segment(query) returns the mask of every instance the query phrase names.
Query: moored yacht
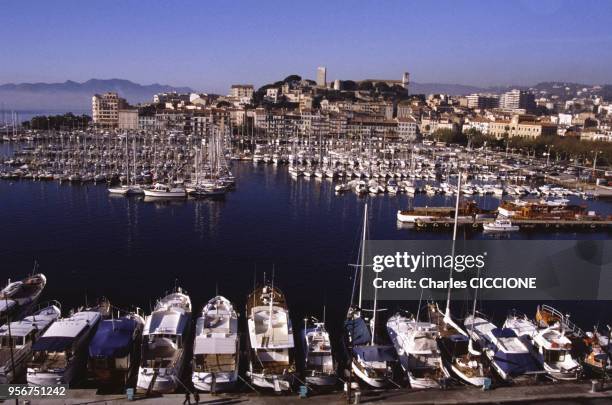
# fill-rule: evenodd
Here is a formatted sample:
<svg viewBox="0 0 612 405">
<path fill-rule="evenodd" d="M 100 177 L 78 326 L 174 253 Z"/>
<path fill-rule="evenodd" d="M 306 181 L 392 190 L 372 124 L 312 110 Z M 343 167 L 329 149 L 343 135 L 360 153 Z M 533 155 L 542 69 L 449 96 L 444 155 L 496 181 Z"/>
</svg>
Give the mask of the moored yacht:
<svg viewBox="0 0 612 405">
<path fill-rule="evenodd" d="M 596 328 L 592 331 L 587 332 L 584 338 L 584 342 L 587 348 L 587 352 L 584 354 L 583 361 L 584 367 L 591 372 L 591 374 L 598 377 L 604 376 L 610 376 L 612 373 L 611 348 L 609 344 L 609 336 L 604 336 Z"/>
<path fill-rule="evenodd" d="M 180 198 L 186 196 L 186 190 L 181 187 L 172 187 L 165 184 L 160 183 L 156 183 L 153 188 L 143 190 L 145 196 L 149 197 L 166 198 Z"/>
<path fill-rule="evenodd" d="M 464 325 L 472 339 L 476 340 L 483 349 L 483 351 L 488 358 L 491 365 L 503 380 L 508 380 L 515 379 L 530 374 L 539 373 L 542 369 L 541 364 L 535 356 L 530 342 L 519 338 L 515 331 L 509 328 L 499 328 L 484 318 L 485 317 L 470 315 L 464 321 Z"/>
<path fill-rule="evenodd" d="M 71 384 L 83 376 L 87 360 L 87 346 L 101 318 L 101 313 L 96 309 L 89 308 L 75 313 L 69 317 L 60 319 L 54 322 L 32 346 L 32 356 L 27 367 L 27 382 L 31 385 L 44 385 Z"/>
<path fill-rule="evenodd" d="M 481 353 L 472 346 L 472 342 L 467 333 L 448 315 L 442 312 L 436 303 L 432 303 L 428 305 L 430 322 L 435 324 L 440 334 L 438 340 L 446 367 L 452 371 L 459 379 L 465 383 L 479 387 L 483 386 L 490 375 L 486 366 L 484 365 Z"/>
<path fill-rule="evenodd" d="M 391 317 L 387 322 L 387 330 L 397 352 L 401 367 L 408 376 L 411 388 L 415 389 L 436 388 L 440 387 L 442 381 L 450 377 L 449 371 L 444 366 L 437 341 L 439 333 L 435 324 L 418 321 L 413 316 L 408 317 L 399 313 Z"/>
<path fill-rule="evenodd" d="M 185 350 L 191 317 L 191 300 L 180 288 L 176 288 L 175 292 L 165 296 L 158 301 L 152 314 L 146 317 L 144 329 L 140 365 L 138 372 L 137 386 L 139 390 L 167 393 L 175 391 L 180 384 L 179 380 L 186 362 Z"/>
<path fill-rule="evenodd" d="M 492 222 L 487 222 L 483 223 L 483 230 L 486 232 L 512 232 L 519 231 L 519 226 L 513 225 L 510 219 L 504 218 L 498 218 Z"/>
<path fill-rule="evenodd" d="M 88 353 L 89 357 L 88 364 L 88 370 L 90 377 L 94 378 L 99 384 L 125 383 L 135 374 L 138 366 L 138 358 L 144 322 L 143 318 L 138 313 L 129 313 L 120 317 L 101 321 L 89 345 Z"/>
<path fill-rule="evenodd" d="M 46 285 L 46 277 L 41 272 L 27 277 L 20 281 L 8 282 L 6 287 L 0 291 L 0 324 L 5 321 L 7 316 L 19 314 L 35 303 Z"/>
<path fill-rule="evenodd" d="M 533 338 L 534 345 L 542 359 L 544 370 L 553 378 L 559 380 L 574 380 L 578 379 L 582 372 L 582 368 L 578 362 L 572 357 L 572 344 L 570 339 L 565 335 L 561 324 L 558 323 L 554 325 L 538 331 Z"/>
<path fill-rule="evenodd" d="M 305 357 L 304 378 L 306 383 L 321 387 L 329 387 L 334 386 L 337 382 L 336 370 L 329 333 L 326 330 L 324 322 L 319 322 L 315 319 L 313 324 L 306 319 L 302 336 Z"/>
<path fill-rule="evenodd" d="M 9 336 L 9 325 L 0 326 L 0 384 L 8 384 L 18 378 L 25 370 L 26 364 L 31 354 L 33 343 L 48 329 L 51 324 L 61 316 L 61 311 L 59 305 L 50 305 L 19 321 L 11 322 Z"/>
<path fill-rule="evenodd" d="M 192 376 L 192 382 L 195 389 L 202 391 L 223 391 L 233 388 L 238 379 L 239 359 L 239 348 L 238 317 L 231 302 L 223 296 L 216 296 L 210 300 L 202 310 L 202 316 L 197 319 L 193 354 L 194 352 Z"/>
<path fill-rule="evenodd" d="M 361 308 L 363 293 L 363 273 L 366 266 L 365 255 L 367 235 L 367 217 L 368 207 L 365 203 L 362 236 L 360 247 L 360 264 L 356 269 L 359 273 L 354 277 L 359 279 L 358 305 L 352 305 L 354 290 L 351 298 L 351 302 L 344 325 L 344 343 L 352 372 L 361 380 L 372 387 L 379 388 L 386 386 L 393 378 L 393 366 L 397 360 L 394 346 L 377 344 L 375 337 L 376 329 L 377 299 L 373 301 L 372 317 L 368 325 L 362 314 Z"/>
<path fill-rule="evenodd" d="M 247 300 L 247 309 L 249 342 L 249 367 L 247 375 L 255 386 L 273 389 L 277 392 L 290 391 L 295 371 L 293 330 L 285 297 L 281 290 L 267 283 L 263 286 L 255 288 Z"/>
</svg>

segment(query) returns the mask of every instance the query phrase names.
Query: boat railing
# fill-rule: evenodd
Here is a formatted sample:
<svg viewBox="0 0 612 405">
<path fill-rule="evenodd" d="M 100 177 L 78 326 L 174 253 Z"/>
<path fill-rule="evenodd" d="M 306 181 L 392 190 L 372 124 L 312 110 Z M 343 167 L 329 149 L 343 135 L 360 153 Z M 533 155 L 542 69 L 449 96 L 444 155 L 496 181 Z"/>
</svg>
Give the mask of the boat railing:
<svg viewBox="0 0 612 405">
<path fill-rule="evenodd" d="M 53 305 L 59 308 L 61 314 L 62 308 L 62 306 L 60 302 L 56 300 L 49 300 L 38 304 L 36 312 Z"/>
<path fill-rule="evenodd" d="M 569 319 L 569 315 L 565 315 L 553 307 L 545 304 L 543 304 L 537 309 L 540 311 L 546 313 L 554 319 L 558 320 L 562 326 L 565 332 L 568 332 L 574 336 L 581 337 L 585 335 L 582 329 L 575 324 Z"/>
</svg>

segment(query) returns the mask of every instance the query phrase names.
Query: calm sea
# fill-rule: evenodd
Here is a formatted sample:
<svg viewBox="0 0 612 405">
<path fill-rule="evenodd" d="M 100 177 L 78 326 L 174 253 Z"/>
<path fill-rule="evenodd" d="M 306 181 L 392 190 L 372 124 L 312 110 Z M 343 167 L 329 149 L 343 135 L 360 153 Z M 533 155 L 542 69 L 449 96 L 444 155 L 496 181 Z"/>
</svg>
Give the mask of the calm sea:
<svg viewBox="0 0 612 405">
<path fill-rule="evenodd" d="M 331 182 L 300 178 L 297 182 L 289 176 L 286 167 L 259 166 L 243 162 L 232 166 L 238 180 L 237 189 L 221 200 L 191 200 L 168 202 L 145 202 L 141 198 L 110 197 L 104 185 L 73 185 L 54 182 L 0 181 L 0 263 L 2 280 L 20 278 L 31 270 L 35 260 L 49 279 L 44 299 L 57 299 L 68 309 L 105 295 L 116 305 L 123 307 L 138 306 L 148 311 L 155 300 L 173 287 L 176 281 L 188 291 L 197 310 L 218 291 L 232 300 L 241 311 L 255 280 L 274 277 L 274 281 L 286 294 L 294 324 L 298 327 L 307 313 L 320 317 L 325 304 L 330 330 L 337 332 L 348 307 L 352 288 L 351 269 L 347 264 L 357 261 L 363 207 L 366 200 L 352 193 L 336 196 Z M 450 233 L 426 232 L 397 228 L 396 210 L 408 206 L 408 196 L 382 196 L 368 198 L 370 239 L 432 239 L 451 238 Z M 597 322 L 611 322 L 610 303 L 566 303 L 557 303 L 563 310 L 572 312 L 574 321 L 588 329 Z M 534 315 L 536 303 L 484 303 L 484 311 L 500 320 L 514 307 L 530 315 Z M 513 238 L 548 239 L 609 238 L 609 233 L 517 233 Z M 452 205 L 452 199 L 418 195 L 414 205 Z M 611 204 L 599 201 L 588 201 L 596 211 L 611 213 Z M 487 209 L 498 205 L 495 198 L 481 198 L 478 202 Z M 400 305 L 416 312 L 417 302 L 405 302 Z M 0 144 L 0 152 L 9 153 L 10 145 Z M 482 233 L 475 232 L 466 237 L 483 238 Z M 458 303 L 456 311 L 459 315 L 466 303 Z"/>
</svg>

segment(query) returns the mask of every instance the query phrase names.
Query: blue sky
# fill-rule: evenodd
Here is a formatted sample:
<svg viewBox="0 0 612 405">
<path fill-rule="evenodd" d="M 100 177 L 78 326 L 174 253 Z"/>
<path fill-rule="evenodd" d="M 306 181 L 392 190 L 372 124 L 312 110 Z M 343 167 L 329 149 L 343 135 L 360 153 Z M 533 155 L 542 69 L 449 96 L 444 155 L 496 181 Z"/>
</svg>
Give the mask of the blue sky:
<svg viewBox="0 0 612 405">
<path fill-rule="evenodd" d="M 0 83 L 73 80 L 82 81 L 92 78 L 123 78 L 146 84 L 154 82 L 190 86 L 198 90 L 225 92 L 230 84 L 242 82 L 261 85 L 295 73 L 313 79 L 317 65 L 328 66 L 328 79 L 399 78 L 402 71 L 410 71 L 413 81 L 485 85 L 531 84 L 546 80 L 562 80 L 589 83 L 612 83 L 612 1 L 535 0 L 475 1 L 331 1 L 140 1 L 128 0 L 84 1 L 13 0 L 0 2 Z"/>
</svg>

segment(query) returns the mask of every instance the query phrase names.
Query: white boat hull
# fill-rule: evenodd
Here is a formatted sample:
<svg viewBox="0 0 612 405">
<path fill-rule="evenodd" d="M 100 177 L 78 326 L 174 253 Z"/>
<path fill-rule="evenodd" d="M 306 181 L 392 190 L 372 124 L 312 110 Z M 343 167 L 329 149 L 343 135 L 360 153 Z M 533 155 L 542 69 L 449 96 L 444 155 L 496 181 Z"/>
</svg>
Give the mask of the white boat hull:
<svg viewBox="0 0 612 405">
<path fill-rule="evenodd" d="M 165 191 L 148 190 L 144 190 L 144 195 L 149 197 L 166 198 L 183 198 L 186 196 L 186 192 L 184 191 L 179 192 Z"/>
<path fill-rule="evenodd" d="M 215 392 L 224 392 L 233 389 L 237 381 L 238 377 L 237 372 L 226 373 L 215 373 Z M 192 382 L 195 389 L 205 392 L 210 392 L 212 389 L 213 373 L 205 373 L 192 373 Z"/>
<path fill-rule="evenodd" d="M 292 375 L 274 375 L 258 373 L 248 372 L 247 373 L 253 385 L 263 388 L 269 388 L 274 390 L 278 392 L 285 391 L 289 391 L 291 388 L 291 379 Z"/>
<path fill-rule="evenodd" d="M 382 388 L 386 386 L 387 382 L 385 378 L 374 378 L 370 377 L 359 367 L 353 362 L 351 363 L 353 372 L 357 375 L 357 377 L 372 387 L 377 388 Z"/>
<path fill-rule="evenodd" d="M 483 386 L 485 383 L 486 377 L 470 377 L 464 373 L 458 368 L 452 364 L 451 368 L 454 373 L 463 381 L 471 385 L 479 387 Z"/>
<path fill-rule="evenodd" d="M 177 389 L 179 385 L 176 374 L 172 371 L 168 371 L 161 369 L 151 389 L 152 392 L 163 393 L 172 393 Z M 139 370 L 137 382 L 137 390 L 148 391 L 152 381 L 154 374 L 149 368 L 147 373 L 141 368 Z"/>
</svg>

